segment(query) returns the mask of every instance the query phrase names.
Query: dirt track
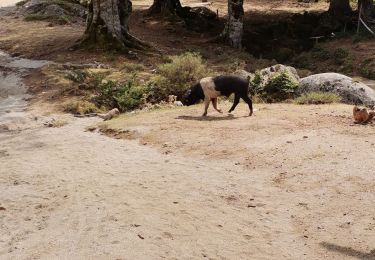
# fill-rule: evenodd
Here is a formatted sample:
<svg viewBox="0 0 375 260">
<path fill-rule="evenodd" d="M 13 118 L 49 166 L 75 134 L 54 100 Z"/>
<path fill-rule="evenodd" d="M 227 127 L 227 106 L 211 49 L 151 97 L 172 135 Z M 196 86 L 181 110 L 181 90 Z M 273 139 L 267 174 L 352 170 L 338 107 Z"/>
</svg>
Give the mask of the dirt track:
<svg viewBox="0 0 375 260">
<path fill-rule="evenodd" d="M 245 106 L 241 104 L 232 117 L 211 112 L 207 119 L 201 120 L 202 107 L 170 109 L 125 116 L 109 122 L 109 128 L 120 129 L 111 133 L 131 140 L 120 140 L 85 131 L 87 127 L 98 123 L 97 119 L 69 119 L 69 124 L 60 128 L 47 128 L 42 125 L 46 118 L 40 115 L 41 107 L 27 114 L 22 121 L 0 126 L 0 259 L 274 259 L 375 259 L 374 161 L 375 157 L 374 124 L 365 126 L 353 125 L 350 116 L 352 107 L 343 105 L 321 106 L 298 106 L 285 104 L 257 105 L 254 118 L 242 117 L 247 114 Z M 2 42 L 15 52 L 25 53 L 33 57 L 54 57 L 64 61 L 73 57 L 60 53 L 82 34 L 83 26 L 46 27 L 45 22 L 26 24 L 18 19 L 2 18 L 1 23 L 3 29 Z M 221 104 L 226 110 L 230 104 Z"/>
<path fill-rule="evenodd" d="M 110 125 L 125 128 L 142 140 L 118 140 L 86 131 L 86 127 L 95 124 L 97 119 L 78 119 L 61 128 L 35 128 L 18 132 L 1 134 L 0 164 L 2 169 L 0 187 L 2 194 L 0 217 L 1 229 L 0 258 L 35 259 L 84 259 L 194 259 L 206 257 L 212 259 L 349 259 L 374 259 L 375 224 L 373 166 L 375 159 L 374 126 L 350 126 L 351 120 L 340 116 L 351 107 L 345 105 L 300 107 L 298 113 L 293 105 L 257 105 L 258 110 L 253 118 L 241 117 L 247 113 L 243 104 L 233 117 L 212 114 L 208 120 L 195 120 L 202 107 L 159 111 L 117 119 Z"/>
</svg>

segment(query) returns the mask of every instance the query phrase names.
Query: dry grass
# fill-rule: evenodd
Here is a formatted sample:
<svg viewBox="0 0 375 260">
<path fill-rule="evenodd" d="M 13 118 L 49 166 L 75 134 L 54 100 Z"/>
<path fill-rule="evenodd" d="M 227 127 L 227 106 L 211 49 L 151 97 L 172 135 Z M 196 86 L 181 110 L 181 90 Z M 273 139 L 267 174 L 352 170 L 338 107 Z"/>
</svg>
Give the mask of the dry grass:
<svg viewBox="0 0 375 260">
<path fill-rule="evenodd" d="M 309 92 L 311 93 L 306 93 L 295 99 L 294 102 L 298 104 L 326 104 L 337 103 L 341 101 L 340 97 L 334 93 L 324 92 Z"/>
<path fill-rule="evenodd" d="M 81 114 L 96 113 L 101 111 L 92 103 L 87 101 L 81 101 L 75 100 L 73 101 L 66 101 L 66 102 L 62 104 L 62 109 L 65 113 L 66 112 L 74 114 Z"/>
</svg>

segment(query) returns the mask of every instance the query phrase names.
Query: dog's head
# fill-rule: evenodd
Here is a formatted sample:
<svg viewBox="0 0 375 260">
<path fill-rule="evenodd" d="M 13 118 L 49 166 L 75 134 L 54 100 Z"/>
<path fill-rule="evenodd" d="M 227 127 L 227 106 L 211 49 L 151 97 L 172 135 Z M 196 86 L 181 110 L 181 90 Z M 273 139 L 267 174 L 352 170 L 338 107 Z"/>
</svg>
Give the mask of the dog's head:
<svg viewBox="0 0 375 260">
<path fill-rule="evenodd" d="M 177 101 L 177 96 L 173 95 L 169 95 L 168 98 L 168 103 L 172 104 L 173 103 L 176 101 Z"/>
<path fill-rule="evenodd" d="M 193 105 L 197 103 L 201 100 L 204 99 L 204 95 L 203 90 L 200 84 L 201 83 L 198 83 L 195 85 L 186 92 L 183 98 L 183 104 L 188 106 Z"/>
</svg>

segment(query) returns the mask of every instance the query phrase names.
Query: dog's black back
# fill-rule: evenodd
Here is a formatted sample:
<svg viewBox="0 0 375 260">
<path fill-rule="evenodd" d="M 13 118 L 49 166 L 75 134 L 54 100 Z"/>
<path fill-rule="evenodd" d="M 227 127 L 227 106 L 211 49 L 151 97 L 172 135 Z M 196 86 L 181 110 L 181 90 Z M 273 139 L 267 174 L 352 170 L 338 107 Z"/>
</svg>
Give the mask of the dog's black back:
<svg viewBox="0 0 375 260">
<path fill-rule="evenodd" d="M 214 83 L 215 85 L 215 89 L 221 93 L 221 95 L 228 97 L 232 94 L 237 93 L 242 96 L 243 95 L 247 95 L 248 91 L 248 82 L 245 80 L 237 76 L 225 75 L 221 76 L 218 76 L 213 78 Z"/>
<path fill-rule="evenodd" d="M 230 113 L 235 109 L 239 102 L 241 97 L 248 105 L 250 110 L 250 116 L 253 112 L 252 101 L 248 93 L 248 81 L 245 80 L 237 76 L 224 75 L 222 76 L 212 77 L 214 78 L 208 77 L 203 79 L 189 90 L 184 98 L 184 104 L 188 105 L 192 105 L 197 103 L 200 99 L 211 100 L 216 100 L 217 96 L 221 95 L 229 97 L 233 93 L 235 94 L 234 101 L 233 105 L 229 111 Z M 203 114 L 206 115 L 207 111 Z"/>
</svg>

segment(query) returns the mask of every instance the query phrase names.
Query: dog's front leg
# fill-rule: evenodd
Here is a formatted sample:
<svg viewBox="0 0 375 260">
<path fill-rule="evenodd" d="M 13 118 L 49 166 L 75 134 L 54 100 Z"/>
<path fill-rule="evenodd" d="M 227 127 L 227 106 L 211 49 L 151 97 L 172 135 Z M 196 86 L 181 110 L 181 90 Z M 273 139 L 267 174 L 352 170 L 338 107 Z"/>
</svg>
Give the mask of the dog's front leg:
<svg viewBox="0 0 375 260">
<path fill-rule="evenodd" d="M 223 113 L 222 110 L 217 107 L 218 99 L 217 98 L 213 98 L 212 101 L 212 102 L 214 109 L 220 113 Z"/>
<path fill-rule="evenodd" d="M 202 116 L 207 116 L 207 113 L 210 102 L 211 101 L 210 98 L 205 97 L 204 104 L 205 108 L 204 112 Z"/>
</svg>

